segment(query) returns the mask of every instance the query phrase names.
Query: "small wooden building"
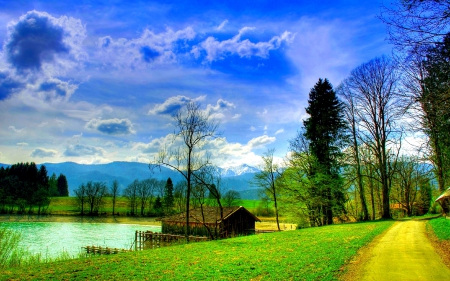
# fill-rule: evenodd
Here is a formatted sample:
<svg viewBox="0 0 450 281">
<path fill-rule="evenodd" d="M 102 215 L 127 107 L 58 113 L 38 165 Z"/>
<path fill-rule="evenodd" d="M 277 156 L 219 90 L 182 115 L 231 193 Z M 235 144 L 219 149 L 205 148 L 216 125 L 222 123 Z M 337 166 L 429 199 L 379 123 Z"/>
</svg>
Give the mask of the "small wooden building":
<svg viewBox="0 0 450 281">
<path fill-rule="evenodd" d="M 223 207 L 223 218 L 221 218 L 220 208 L 205 206 L 202 208 L 191 209 L 189 213 L 189 223 L 190 235 L 203 236 L 210 236 L 210 230 L 215 237 L 227 238 L 236 236 L 254 234 L 255 232 L 255 222 L 261 220 L 255 216 L 242 206 L 238 207 Z M 186 217 L 186 212 L 163 218 L 162 220 L 162 233 L 178 234 L 185 235 Z"/>
</svg>

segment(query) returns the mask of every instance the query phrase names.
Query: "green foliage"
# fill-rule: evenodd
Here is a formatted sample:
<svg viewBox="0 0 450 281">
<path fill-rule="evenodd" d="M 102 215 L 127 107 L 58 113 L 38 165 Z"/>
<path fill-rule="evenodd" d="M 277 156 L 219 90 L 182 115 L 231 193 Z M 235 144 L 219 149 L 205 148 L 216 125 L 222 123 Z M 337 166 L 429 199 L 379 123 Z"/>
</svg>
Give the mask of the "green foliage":
<svg viewBox="0 0 450 281">
<path fill-rule="evenodd" d="M 50 188 L 49 180 L 45 166 L 42 164 L 38 170 L 36 164 L 32 162 L 33 163 L 19 163 L 2 170 L 0 174 L 0 194 L 2 195 L 0 198 L 0 212 L 7 213 L 5 212 L 13 213 L 15 208 L 18 213 L 31 213 L 34 206 L 38 207 L 38 214 L 40 214 L 42 209 L 49 204 Z"/>
<path fill-rule="evenodd" d="M 342 272 L 341 268 L 355 255 L 359 248 L 367 244 L 375 237 L 392 225 L 392 221 L 339 225 L 243 237 L 207 242 L 187 244 L 146 251 L 127 253 L 109 256 L 103 256 L 91 259 L 78 259 L 70 261 L 54 263 L 50 267 L 46 264 L 7 270 L 2 275 L 3 279 L 34 280 L 66 279 L 75 280 L 128 280 L 132 279 L 165 280 L 250 280 L 254 279 L 271 280 L 336 280 Z"/>
<path fill-rule="evenodd" d="M 438 239 L 443 240 L 450 240 L 450 220 L 445 218 L 446 217 L 440 217 L 442 218 L 433 219 L 429 221 L 430 226 L 431 225 L 434 232 Z"/>
</svg>

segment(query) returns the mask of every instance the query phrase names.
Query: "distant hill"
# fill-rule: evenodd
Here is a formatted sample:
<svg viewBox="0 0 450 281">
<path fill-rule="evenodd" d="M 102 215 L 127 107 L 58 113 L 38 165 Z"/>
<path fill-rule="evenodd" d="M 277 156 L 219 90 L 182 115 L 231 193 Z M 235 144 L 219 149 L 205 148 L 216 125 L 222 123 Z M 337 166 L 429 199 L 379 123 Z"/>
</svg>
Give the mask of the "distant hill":
<svg viewBox="0 0 450 281">
<path fill-rule="evenodd" d="M 165 167 L 161 167 L 161 169 L 155 169 L 152 173 L 147 164 L 134 162 L 114 162 L 106 164 L 79 164 L 72 162 L 65 162 L 61 163 L 43 163 L 46 167 L 50 177 L 54 172 L 57 176 L 61 173 L 65 175 L 67 179 L 69 187 L 69 193 L 72 197 L 75 191 L 80 185 L 89 181 L 100 182 L 105 182 L 109 187 L 115 179 L 117 180 L 122 190 L 136 179 L 141 180 L 151 178 L 155 178 L 159 180 L 166 180 L 170 177 L 175 184 L 183 179 L 178 173 Z M 240 192 L 246 190 L 256 189 L 250 183 L 258 169 L 247 165 L 241 165 L 234 167 L 230 167 L 220 170 L 222 177 L 222 188 L 226 190 L 231 189 Z M 246 198 L 245 193 L 240 195 L 243 199 L 255 199 L 252 193 L 251 198 Z M 11 166 L 6 164 L 0 164 L 0 166 L 6 167 Z"/>
</svg>

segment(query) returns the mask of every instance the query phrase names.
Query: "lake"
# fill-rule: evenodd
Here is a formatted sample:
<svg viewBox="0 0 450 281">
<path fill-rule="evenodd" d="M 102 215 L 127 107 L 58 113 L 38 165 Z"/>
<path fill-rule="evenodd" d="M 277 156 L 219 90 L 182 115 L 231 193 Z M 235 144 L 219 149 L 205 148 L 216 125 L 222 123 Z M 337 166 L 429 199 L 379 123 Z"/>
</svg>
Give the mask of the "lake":
<svg viewBox="0 0 450 281">
<path fill-rule="evenodd" d="M 103 223 L 83 223 L 61 222 L 0 222 L 0 227 L 5 227 L 22 232 L 22 238 L 21 247 L 25 248 L 32 254 L 36 254 L 40 253 L 45 257 L 57 257 L 64 251 L 73 256 L 77 256 L 81 251 L 81 247 L 90 246 L 98 246 L 114 248 L 129 249 L 133 245 L 135 230 L 146 231 L 161 232 L 161 226 L 125 224 Z"/>
</svg>

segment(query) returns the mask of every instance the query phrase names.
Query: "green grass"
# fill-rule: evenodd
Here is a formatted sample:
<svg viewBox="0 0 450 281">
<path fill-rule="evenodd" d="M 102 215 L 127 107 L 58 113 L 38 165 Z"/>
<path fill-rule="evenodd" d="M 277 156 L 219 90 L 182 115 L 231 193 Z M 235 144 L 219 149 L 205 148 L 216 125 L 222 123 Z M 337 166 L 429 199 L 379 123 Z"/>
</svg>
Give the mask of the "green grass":
<svg viewBox="0 0 450 281">
<path fill-rule="evenodd" d="M 188 244 L 138 252 L 124 253 L 118 255 L 79 259 L 49 264 L 37 264 L 32 266 L 7 269 L 0 275 L 0 279 L 7 280 L 47 280 L 52 279 L 67 280 L 185 280 L 335 280 L 342 272 L 342 268 L 356 253 L 358 249 L 366 244 L 393 224 L 393 221 L 348 224 L 298 230 L 236 238 L 217 241 Z"/>
<path fill-rule="evenodd" d="M 446 219 L 445 217 L 441 217 L 439 218 L 430 220 L 429 223 L 431 226 L 436 236 L 439 240 L 450 240 L 450 219 Z"/>
</svg>

